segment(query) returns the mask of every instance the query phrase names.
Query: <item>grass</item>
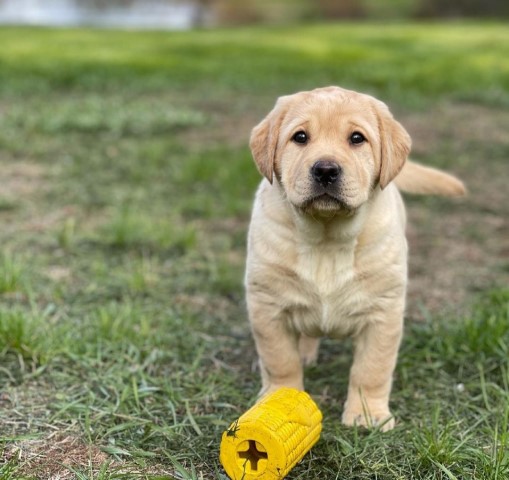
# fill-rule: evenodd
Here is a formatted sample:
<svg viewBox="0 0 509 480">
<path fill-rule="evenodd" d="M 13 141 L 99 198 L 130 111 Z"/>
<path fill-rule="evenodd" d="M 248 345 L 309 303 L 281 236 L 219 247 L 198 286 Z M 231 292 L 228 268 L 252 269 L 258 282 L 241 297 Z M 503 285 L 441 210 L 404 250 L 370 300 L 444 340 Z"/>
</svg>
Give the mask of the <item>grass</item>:
<svg viewBox="0 0 509 480">
<path fill-rule="evenodd" d="M 6 250 L 0 256 L 0 292 L 3 294 L 23 289 L 23 265 L 19 259 Z"/>
<path fill-rule="evenodd" d="M 451 24 L 336 24 L 167 33 L 1 28 L 0 85 L 0 217 L 2 221 L 0 267 L 0 479 L 7 480 L 60 478 L 71 479 L 226 479 L 217 459 L 221 432 L 254 400 L 259 387 L 258 374 L 252 371 L 255 356 L 244 309 L 242 281 L 246 231 L 253 194 L 259 179 L 247 147 L 248 133 L 278 95 L 331 83 L 370 92 L 385 100 L 412 131 L 417 156 L 428 163 L 457 168 L 472 189 L 470 203 L 453 203 L 435 199 L 410 199 L 412 263 L 408 326 L 396 373 L 392 405 L 399 424 L 388 434 L 345 428 L 339 422 L 350 362 L 350 344 L 324 341 L 319 365 L 307 370 L 307 386 L 325 415 L 321 440 L 289 478 L 416 479 L 497 479 L 509 477 L 509 318 L 506 249 L 508 205 L 504 196 L 508 147 L 506 137 L 509 73 L 507 25 L 495 23 L 459 23 Z"/>
</svg>

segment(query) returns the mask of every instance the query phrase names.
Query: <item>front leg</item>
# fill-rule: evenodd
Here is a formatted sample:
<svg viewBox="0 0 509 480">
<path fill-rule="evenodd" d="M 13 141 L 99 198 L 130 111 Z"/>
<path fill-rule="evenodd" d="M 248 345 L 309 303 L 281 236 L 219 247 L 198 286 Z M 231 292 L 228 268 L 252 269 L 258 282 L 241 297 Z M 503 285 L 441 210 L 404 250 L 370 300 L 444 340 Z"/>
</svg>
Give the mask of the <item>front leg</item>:
<svg viewBox="0 0 509 480">
<path fill-rule="evenodd" d="M 381 426 L 382 432 L 394 428 L 395 422 L 389 409 L 389 399 L 392 383 L 392 376 L 396 363 L 398 351 L 402 335 L 403 319 L 402 309 L 389 318 L 382 320 L 375 320 L 367 325 L 355 339 L 355 347 L 353 364 L 351 369 L 347 399 L 345 405 L 342 420 L 345 425 L 359 425 L 368 427 Z"/>
<path fill-rule="evenodd" d="M 259 359 L 262 381 L 262 388 L 259 395 L 272 392 L 281 387 L 291 387 L 303 391 L 303 370 L 300 357 L 298 343 L 299 334 L 291 328 L 288 315 L 282 311 L 278 310 L 275 306 L 251 297 L 248 302 L 251 326 Z"/>
</svg>

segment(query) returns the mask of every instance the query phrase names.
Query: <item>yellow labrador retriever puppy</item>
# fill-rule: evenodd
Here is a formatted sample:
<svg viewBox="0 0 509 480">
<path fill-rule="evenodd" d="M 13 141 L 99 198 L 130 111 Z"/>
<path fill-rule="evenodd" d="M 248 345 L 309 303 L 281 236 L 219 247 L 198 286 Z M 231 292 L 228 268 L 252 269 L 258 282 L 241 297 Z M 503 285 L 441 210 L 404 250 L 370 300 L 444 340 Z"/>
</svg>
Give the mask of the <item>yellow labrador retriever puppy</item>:
<svg viewBox="0 0 509 480">
<path fill-rule="evenodd" d="M 388 406 L 392 377 L 402 333 L 407 281 L 407 245 L 405 237 L 405 211 L 398 188 L 417 193 L 433 193 L 453 196 L 464 194 L 463 183 L 448 174 L 407 161 L 412 141 L 405 129 L 393 117 L 385 104 L 370 96 L 336 87 L 328 87 L 279 98 L 273 110 L 253 129 L 250 144 L 254 159 L 264 178 L 257 192 L 249 231 L 246 280 L 248 311 L 260 362 L 263 394 L 284 386 L 304 389 L 302 365 L 315 361 L 320 337 L 354 337 L 355 349 L 342 421 L 347 425 L 380 426 L 385 431 L 395 425 Z"/>
</svg>

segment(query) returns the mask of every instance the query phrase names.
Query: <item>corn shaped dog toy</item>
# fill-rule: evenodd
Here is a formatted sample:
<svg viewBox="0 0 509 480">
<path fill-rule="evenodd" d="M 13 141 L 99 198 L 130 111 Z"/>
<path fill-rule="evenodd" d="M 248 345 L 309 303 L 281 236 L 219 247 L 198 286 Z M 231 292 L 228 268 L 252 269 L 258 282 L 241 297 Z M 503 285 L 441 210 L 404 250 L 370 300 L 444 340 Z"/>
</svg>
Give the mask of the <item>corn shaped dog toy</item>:
<svg viewBox="0 0 509 480">
<path fill-rule="evenodd" d="M 322 415 L 316 404 L 307 393 L 290 388 L 282 388 L 264 397 L 230 426 L 223 434 L 220 449 L 220 460 L 228 476 L 233 480 L 262 480 L 283 479 L 288 473 L 304 456 L 318 440 L 322 427 Z"/>
</svg>

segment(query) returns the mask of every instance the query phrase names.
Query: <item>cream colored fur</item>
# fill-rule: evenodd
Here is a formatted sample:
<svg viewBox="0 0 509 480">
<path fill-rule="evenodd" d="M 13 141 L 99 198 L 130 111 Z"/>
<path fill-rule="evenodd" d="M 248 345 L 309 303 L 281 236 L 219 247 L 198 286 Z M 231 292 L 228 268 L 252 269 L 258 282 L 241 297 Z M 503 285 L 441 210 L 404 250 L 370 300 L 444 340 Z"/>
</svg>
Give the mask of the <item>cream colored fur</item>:
<svg viewBox="0 0 509 480">
<path fill-rule="evenodd" d="M 406 161 L 410 148 L 410 138 L 402 126 L 394 119 L 385 105 L 372 97 L 336 87 L 328 87 L 280 98 L 272 111 L 253 131 L 250 144 L 256 164 L 265 177 L 257 192 L 249 231 L 246 276 L 246 287 L 248 311 L 260 363 L 263 394 L 284 386 L 304 389 L 302 365 L 316 361 L 320 336 L 338 338 L 353 337 L 355 346 L 348 391 L 342 418 L 346 425 L 380 426 L 384 431 L 395 424 L 388 406 L 392 377 L 402 333 L 407 279 L 407 246 L 405 236 L 405 212 L 401 196 L 393 180 L 400 174 L 401 187 L 420 192 L 459 194 L 464 191 L 460 181 L 444 173 Z M 341 177 L 338 183 L 328 187 L 329 194 L 318 196 L 310 170 L 322 158 L 341 167 Z M 292 138 L 297 131 L 305 131 L 310 138 L 306 145 L 297 144 Z M 361 132 L 367 141 L 355 146 L 348 140 L 353 132 Z M 438 180 L 438 185 L 426 186 L 426 182 Z"/>
</svg>

